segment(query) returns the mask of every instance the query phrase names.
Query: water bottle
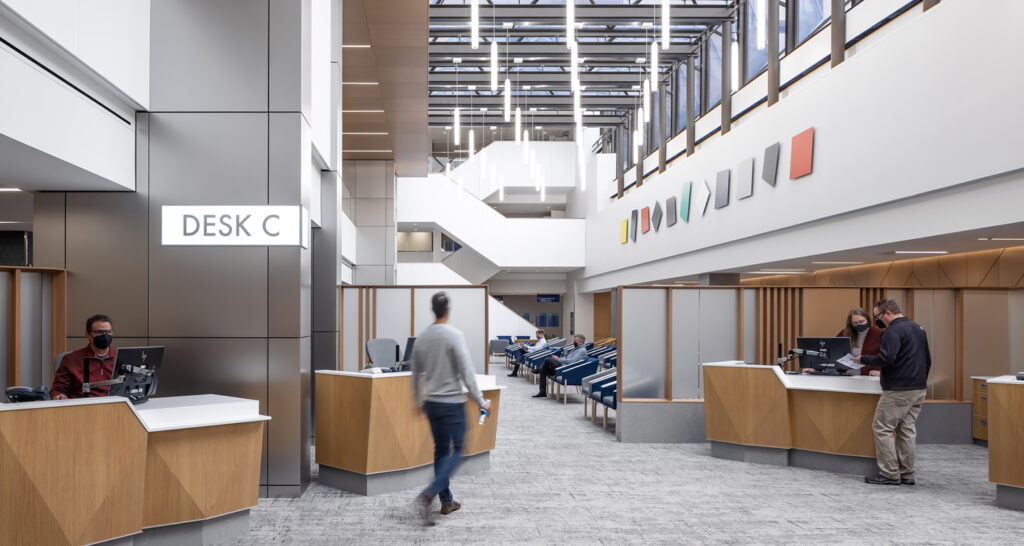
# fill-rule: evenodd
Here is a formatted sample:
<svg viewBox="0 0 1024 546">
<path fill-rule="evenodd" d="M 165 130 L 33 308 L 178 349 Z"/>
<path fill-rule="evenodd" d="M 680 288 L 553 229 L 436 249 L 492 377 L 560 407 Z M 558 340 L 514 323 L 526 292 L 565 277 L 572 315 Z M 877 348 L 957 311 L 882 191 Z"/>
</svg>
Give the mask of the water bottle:
<svg viewBox="0 0 1024 546">
<path fill-rule="evenodd" d="M 488 415 L 488 411 L 482 408 L 480 408 L 480 412 L 478 420 L 478 424 L 480 425 L 484 425 L 486 421 Z M 485 400 L 485 402 L 490 402 L 489 400 Z"/>
</svg>

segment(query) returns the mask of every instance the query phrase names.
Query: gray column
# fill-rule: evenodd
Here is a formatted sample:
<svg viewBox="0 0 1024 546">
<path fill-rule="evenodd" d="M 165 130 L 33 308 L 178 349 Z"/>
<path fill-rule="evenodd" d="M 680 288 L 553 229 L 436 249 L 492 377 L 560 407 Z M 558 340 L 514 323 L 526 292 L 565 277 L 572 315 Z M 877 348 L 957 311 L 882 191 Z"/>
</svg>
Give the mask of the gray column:
<svg viewBox="0 0 1024 546">
<path fill-rule="evenodd" d="M 721 134 L 726 134 L 731 130 L 732 102 L 731 103 L 732 89 L 731 67 L 732 65 L 731 46 L 732 42 L 732 24 L 730 20 L 725 20 L 722 25 L 721 54 L 722 54 L 721 97 L 720 111 L 721 115 Z"/>
<path fill-rule="evenodd" d="M 845 57 L 846 16 L 844 0 L 831 0 L 832 11 L 830 28 L 831 38 L 831 67 L 835 67 L 844 61 Z"/>
<path fill-rule="evenodd" d="M 661 173 L 666 170 L 666 160 L 667 158 L 666 145 L 668 129 L 666 122 L 666 101 L 667 97 L 666 90 L 666 85 L 660 82 L 657 90 L 658 94 L 658 114 L 656 122 L 659 155 L 658 153 L 658 172 Z"/>
<path fill-rule="evenodd" d="M 767 104 L 769 107 L 778 102 L 779 98 L 780 77 L 779 64 L 779 24 L 778 4 L 777 0 L 771 0 L 767 3 L 770 7 L 768 15 L 767 26 L 768 37 L 767 44 L 768 53 L 767 74 Z"/>
<path fill-rule="evenodd" d="M 686 153 L 688 157 L 694 153 L 695 143 L 695 120 L 696 116 L 695 107 L 695 82 L 694 84 L 695 75 L 694 58 L 691 56 L 686 58 Z"/>
</svg>

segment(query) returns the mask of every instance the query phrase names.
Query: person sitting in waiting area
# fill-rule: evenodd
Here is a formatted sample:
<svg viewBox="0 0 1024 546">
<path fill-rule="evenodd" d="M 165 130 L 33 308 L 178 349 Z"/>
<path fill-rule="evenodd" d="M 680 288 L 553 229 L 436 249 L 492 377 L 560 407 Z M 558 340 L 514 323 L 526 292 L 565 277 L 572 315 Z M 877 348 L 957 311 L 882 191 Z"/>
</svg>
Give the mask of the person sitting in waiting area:
<svg viewBox="0 0 1024 546">
<path fill-rule="evenodd" d="M 547 348 L 547 342 L 545 338 L 545 332 L 539 328 L 535 333 L 537 340 L 533 345 L 527 343 L 521 348 L 519 353 L 515 355 L 515 364 L 512 373 L 509 374 L 509 377 L 517 376 L 520 366 L 524 359 L 525 355 L 533 353 Z"/>
<path fill-rule="evenodd" d="M 865 310 L 859 307 L 851 310 L 848 315 L 845 328 L 837 334 L 837 337 L 849 337 L 851 341 L 851 356 L 858 357 L 865 355 L 877 355 L 880 349 L 883 330 L 871 324 L 871 319 Z M 865 365 L 860 370 L 861 375 L 879 376 L 881 367 L 877 366 Z"/>
<path fill-rule="evenodd" d="M 556 368 L 563 365 L 571 364 L 582 361 L 586 358 L 585 336 L 577 333 L 574 337 L 574 347 L 566 357 L 562 359 L 554 355 L 546 358 L 540 370 L 539 378 L 540 392 L 532 397 L 536 398 L 546 397 L 547 377 L 554 375 Z"/>
<path fill-rule="evenodd" d="M 92 388 L 88 394 L 84 394 L 82 388 L 85 368 L 88 364 L 90 373 L 89 382 L 96 382 L 112 379 L 117 350 L 112 345 L 112 322 L 109 316 L 98 314 L 87 318 L 85 334 L 89 344 L 83 348 L 72 352 L 64 356 L 55 374 L 51 389 L 51 399 L 56 400 L 75 398 L 108 396 L 109 386 Z"/>
</svg>

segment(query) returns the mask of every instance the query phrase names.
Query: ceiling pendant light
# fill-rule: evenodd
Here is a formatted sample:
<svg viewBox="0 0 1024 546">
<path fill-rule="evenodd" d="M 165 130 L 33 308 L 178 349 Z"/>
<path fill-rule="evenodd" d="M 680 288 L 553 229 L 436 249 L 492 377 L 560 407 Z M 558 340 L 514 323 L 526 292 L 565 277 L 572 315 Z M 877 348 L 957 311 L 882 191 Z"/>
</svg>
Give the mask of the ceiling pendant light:
<svg viewBox="0 0 1024 546">
<path fill-rule="evenodd" d="M 643 105 L 641 110 L 644 123 L 650 123 L 651 109 L 651 88 L 649 79 L 645 79 L 643 82 Z"/>
<path fill-rule="evenodd" d="M 521 109 L 517 106 L 515 110 L 515 142 L 520 144 L 521 140 L 521 135 L 520 137 L 522 131 L 521 126 Z"/>
<path fill-rule="evenodd" d="M 507 78 L 505 78 L 504 83 L 504 122 L 509 122 L 511 114 L 511 91 L 510 80 Z"/>
<path fill-rule="evenodd" d="M 479 43 L 479 0 L 470 0 L 471 30 L 471 49 L 478 49 Z"/>
<path fill-rule="evenodd" d="M 662 39 L 662 50 L 669 50 L 671 40 L 670 35 L 671 30 L 670 0 L 662 0 L 661 9 Z"/>
<path fill-rule="evenodd" d="M 468 156 L 467 160 L 471 160 L 474 156 L 475 144 L 475 130 L 471 127 L 468 133 Z"/>
<path fill-rule="evenodd" d="M 498 89 L 498 49 L 496 40 L 491 42 L 490 51 L 491 91 L 495 93 Z"/>
<path fill-rule="evenodd" d="M 758 0 L 756 17 L 756 45 L 758 50 L 764 50 L 767 46 L 767 0 Z"/>
<path fill-rule="evenodd" d="M 453 122 L 454 132 L 453 138 L 455 146 L 459 146 L 461 143 L 461 131 L 460 110 L 457 105 L 454 111 L 454 124 Z"/>
<path fill-rule="evenodd" d="M 652 41 L 651 46 L 650 81 L 651 92 L 657 92 L 660 75 L 659 56 L 657 43 Z"/>
<path fill-rule="evenodd" d="M 576 49 L 575 38 L 575 0 L 566 0 L 566 46 L 571 49 Z"/>
</svg>

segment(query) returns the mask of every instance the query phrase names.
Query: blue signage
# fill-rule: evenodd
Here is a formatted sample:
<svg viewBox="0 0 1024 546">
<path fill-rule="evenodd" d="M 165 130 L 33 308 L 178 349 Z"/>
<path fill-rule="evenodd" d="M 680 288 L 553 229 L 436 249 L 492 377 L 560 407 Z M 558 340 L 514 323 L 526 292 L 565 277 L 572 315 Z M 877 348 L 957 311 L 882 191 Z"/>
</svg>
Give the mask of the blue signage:
<svg viewBox="0 0 1024 546">
<path fill-rule="evenodd" d="M 560 294 L 537 294 L 537 303 L 560 303 Z"/>
</svg>

